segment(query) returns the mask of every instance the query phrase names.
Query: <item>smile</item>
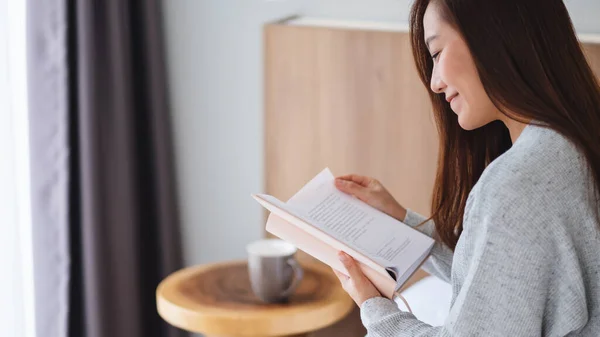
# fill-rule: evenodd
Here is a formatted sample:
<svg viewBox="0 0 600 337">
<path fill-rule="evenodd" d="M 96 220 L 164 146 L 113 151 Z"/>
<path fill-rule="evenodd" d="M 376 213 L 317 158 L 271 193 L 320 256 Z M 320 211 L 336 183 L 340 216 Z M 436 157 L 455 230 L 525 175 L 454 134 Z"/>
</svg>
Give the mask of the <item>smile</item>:
<svg viewBox="0 0 600 337">
<path fill-rule="evenodd" d="M 446 98 L 446 99 L 448 103 L 452 103 L 452 102 L 458 95 L 459 94 L 455 94 L 453 95 Z"/>
</svg>

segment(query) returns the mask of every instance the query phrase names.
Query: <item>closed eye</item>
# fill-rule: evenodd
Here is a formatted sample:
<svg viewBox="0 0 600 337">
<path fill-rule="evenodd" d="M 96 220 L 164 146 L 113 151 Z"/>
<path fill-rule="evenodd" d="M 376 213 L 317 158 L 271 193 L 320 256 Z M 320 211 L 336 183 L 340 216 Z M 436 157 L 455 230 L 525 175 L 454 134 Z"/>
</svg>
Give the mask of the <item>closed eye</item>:
<svg viewBox="0 0 600 337">
<path fill-rule="evenodd" d="M 433 60 L 435 61 L 439 55 L 441 53 L 439 52 L 436 53 L 431 56 L 432 60 Z"/>
</svg>

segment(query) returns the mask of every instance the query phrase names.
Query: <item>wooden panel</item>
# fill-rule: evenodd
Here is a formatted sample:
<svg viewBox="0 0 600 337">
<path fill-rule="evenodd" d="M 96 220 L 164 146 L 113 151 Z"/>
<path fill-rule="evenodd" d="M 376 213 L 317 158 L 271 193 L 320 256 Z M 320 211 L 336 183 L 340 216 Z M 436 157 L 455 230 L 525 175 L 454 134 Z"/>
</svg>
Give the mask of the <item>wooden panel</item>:
<svg viewBox="0 0 600 337">
<path fill-rule="evenodd" d="M 349 30 L 318 27 L 301 27 L 276 24 L 265 27 L 265 55 L 266 161 L 265 165 L 266 192 L 286 201 L 311 178 L 328 165 L 336 175 L 355 173 L 375 177 L 384 184 L 402 205 L 429 216 L 432 191 L 436 169 L 438 140 L 427 92 L 419 80 L 415 69 L 407 33 Z M 314 334 L 314 336 L 364 336 L 365 332 L 356 311 L 345 320 L 334 326 Z M 409 281 L 407 286 L 426 275 L 422 270 Z"/>
<path fill-rule="evenodd" d="M 598 78 L 600 78 L 600 44 L 596 44 L 586 43 L 588 44 L 583 44 L 583 48 L 584 52 L 586 55 L 588 62 Z"/>
<path fill-rule="evenodd" d="M 326 165 L 336 174 L 358 173 L 378 178 L 394 195 L 400 203 L 425 215 L 429 214 L 431 193 L 436 167 L 438 140 L 426 92 L 415 71 L 407 33 L 348 30 L 325 28 L 271 25 L 266 27 L 266 191 L 284 200 L 288 198 Z"/>
</svg>

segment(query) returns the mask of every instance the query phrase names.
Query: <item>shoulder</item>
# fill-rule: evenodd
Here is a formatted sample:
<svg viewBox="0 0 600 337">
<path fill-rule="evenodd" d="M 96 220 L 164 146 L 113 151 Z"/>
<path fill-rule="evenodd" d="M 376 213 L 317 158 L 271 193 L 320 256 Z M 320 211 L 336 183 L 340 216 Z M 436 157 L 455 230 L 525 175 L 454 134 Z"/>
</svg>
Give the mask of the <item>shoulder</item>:
<svg viewBox="0 0 600 337">
<path fill-rule="evenodd" d="M 513 146 L 487 166 L 476 185 L 480 185 L 480 194 L 491 199 L 497 199 L 496 196 L 500 196 L 513 203 L 522 203 L 531 206 L 537 202 L 541 202 L 544 197 L 551 196 L 553 201 L 559 197 L 581 192 L 580 189 L 589 183 L 586 173 L 586 163 L 585 158 L 571 141 L 554 130 L 540 126 L 529 125 L 522 133 Z"/>
<path fill-rule="evenodd" d="M 478 215 L 477 226 L 490 226 L 495 229 L 517 234 L 525 241 L 537 241 L 548 233 L 549 227 L 562 225 L 555 220 L 572 200 L 579 200 L 585 196 L 585 187 L 590 184 L 586 179 L 584 158 L 569 140 L 555 131 L 539 126 L 530 125 L 523 132 L 513 147 L 488 165 L 474 188 L 470 197 Z"/>
</svg>

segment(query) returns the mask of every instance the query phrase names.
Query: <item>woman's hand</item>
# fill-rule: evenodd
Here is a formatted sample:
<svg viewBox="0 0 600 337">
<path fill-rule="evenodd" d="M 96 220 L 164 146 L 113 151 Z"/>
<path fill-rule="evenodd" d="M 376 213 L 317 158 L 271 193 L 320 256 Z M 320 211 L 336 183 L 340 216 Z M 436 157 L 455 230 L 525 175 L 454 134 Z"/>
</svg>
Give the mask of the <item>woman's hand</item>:
<svg viewBox="0 0 600 337">
<path fill-rule="evenodd" d="M 341 191 L 354 196 L 373 207 L 400 221 L 403 221 L 406 215 L 406 209 L 399 204 L 380 182 L 373 178 L 351 174 L 350 175 L 340 176 L 335 179 L 335 186 Z"/>
<path fill-rule="evenodd" d="M 339 252 L 338 257 L 348 271 L 349 277 L 335 270 L 333 270 L 340 281 L 344 290 L 346 291 L 359 307 L 367 300 L 374 297 L 382 297 L 379 292 L 371 282 L 363 273 L 358 264 L 353 258 L 343 252 Z"/>
</svg>

